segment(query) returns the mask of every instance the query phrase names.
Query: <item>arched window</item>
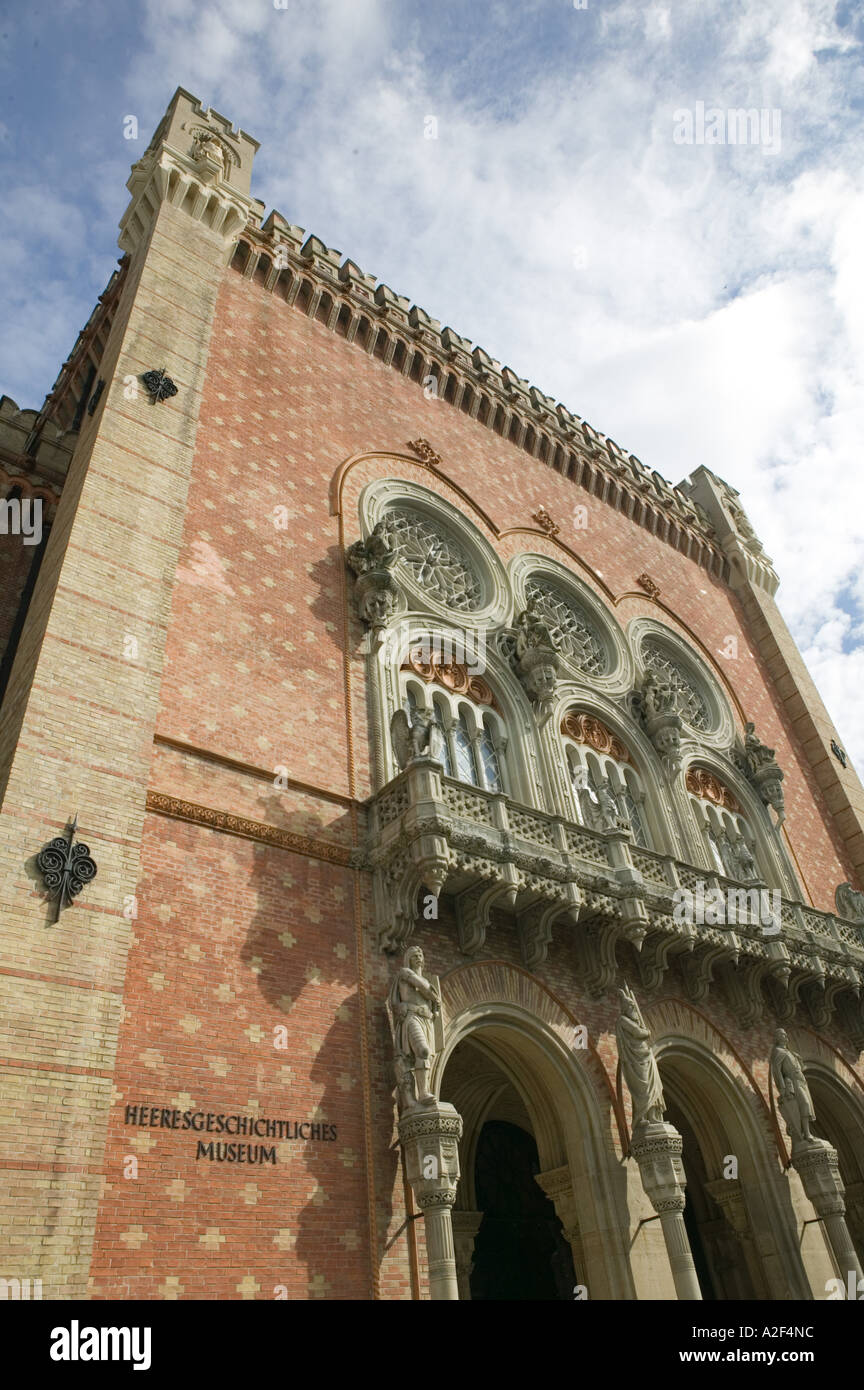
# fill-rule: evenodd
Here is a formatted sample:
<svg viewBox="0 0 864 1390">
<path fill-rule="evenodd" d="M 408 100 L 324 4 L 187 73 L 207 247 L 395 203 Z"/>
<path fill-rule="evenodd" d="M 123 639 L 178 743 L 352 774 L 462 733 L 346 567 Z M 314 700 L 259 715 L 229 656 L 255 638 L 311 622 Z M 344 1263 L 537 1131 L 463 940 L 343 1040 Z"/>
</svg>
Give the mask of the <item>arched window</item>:
<svg viewBox="0 0 864 1390">
<path fill-rule="evenodd" d="M 624 829 L 630 834 L 635 844 L 643 848 L 652 848 L 648 818 L 644 810 L 645 798 L 639 775 L 628 750 L 621 740 L 596 718 L 583 712 L 569 711 L 564 717 L 561 728 L 571 785 L 573 807 L 578 821 L 590 828 L 603 830 Z"/>
<path fill-rule="evenodd" d="M 434 722 L 442 732 L 442 765 L 445 776 L 454 777 L 453 757 L 451 750 L 451 744 L 448 734 L 450 720 L 446 702 L 441 695 L 436 694 L 433 699 Z"/>
<path fill-rule="evenodd" d="M 492 792 L 509 792 L 506 764 L 506 729 L 493 692 L 484 679 L 468 676 L 466 671 L 450 660 L 446 665 L 430 659 L 427 652 L 423 658 L 411 656 L 400 672 L 403 708 L 412 722 L 418 709 L 431 711 L 435 723 L 443 734 L 441 762 L 444 775 Z"/>
<path fill-rule="evenodd" d="M 757 856 L 757 846 L 754 834 L 736 799 L 723 782 L 706 768 L 692 766 L 687 770 L 685 782 L 707 857 L 707 861 L 720 875 L 739 882 L 763 881 L 763 875 Z"/>
<path fill-rule="evenodd" d="M 499 754 L 495 741 L 495 731 L 490 716 L 485 714 L 481 727 L 478 742 L 483 777 L 488 790 L 498 792 L 503 791 Z"/>
<path fill-rule="evenodd" d="M 475 755 L 470 718 L 466 708 L 461 706 L 452 729 L 453 747 L 455 755 L 456 776 L 461 781 L 475 785 L 479 785 L 478 767 Z"/>
</svg>

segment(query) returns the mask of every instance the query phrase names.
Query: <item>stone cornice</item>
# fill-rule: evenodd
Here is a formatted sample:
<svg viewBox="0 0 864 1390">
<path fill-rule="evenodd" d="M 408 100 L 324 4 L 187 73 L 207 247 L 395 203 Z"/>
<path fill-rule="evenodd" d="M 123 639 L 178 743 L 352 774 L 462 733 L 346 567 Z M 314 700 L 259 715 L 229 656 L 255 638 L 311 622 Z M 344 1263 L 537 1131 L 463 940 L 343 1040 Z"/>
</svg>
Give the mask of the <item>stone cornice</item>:
<svg viewBox="0 0 864 1390">
<path fill-rule="evenodd" d="M 347 867 L 353 854 L 348 847 L 305 836 L 268 824 L 150 790 L 146 798 L 146 806 L 149 811 L 225 833 L 267 844 L 302 855 Z"/>
<path fill-rule="evenodd" d="M 239 272 L 390 367 L 420 385 L 432 377 L 438 382 L 438 397 L 620 511 L 721 579 L 729 579 L 729 566 L 707 513 L 680 487 L 675 487 L 551 398 L 434 319 L 316 238 L 272 212 L 262 227 L 254 212 L 242 233 L 231 265 Z"/>
</svg>

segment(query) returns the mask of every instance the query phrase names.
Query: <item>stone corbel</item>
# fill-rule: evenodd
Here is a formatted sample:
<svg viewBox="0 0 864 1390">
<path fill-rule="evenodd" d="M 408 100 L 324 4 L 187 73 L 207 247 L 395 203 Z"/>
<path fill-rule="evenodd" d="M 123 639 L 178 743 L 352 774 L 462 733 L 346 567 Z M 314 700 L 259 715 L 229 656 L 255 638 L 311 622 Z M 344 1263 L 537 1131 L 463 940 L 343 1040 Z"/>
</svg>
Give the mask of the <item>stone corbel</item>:
<svg viewBox="0 0 864 1390">
<path fill-rule="evenodd" d="M 517 896 L 519 884 L 519 874 L 512 865 L 506 864 L 501 867 L 501 881 L 497 879 L 490 884 L 473 886 L 459 894 L 455 901 L 459 947 L 464 954 L 472 955 L 482 950 L 495 905 L 506 904 L 512 908 Z"/>
<path fill-rule="evenodd" d="M 691 954 L 682 960 L 682 973 L 689 998 L 695 1003 L 702 1003 L 707 1001 L 716 970 L 723 964 L 735 965 L 739 957 L 739 949 L 738 938 L 730 933 L 731 941 L 716 942 L 712 945 L 703 946 L 697 941 Z"/>
<path fill-rule="evenodd" d="M 731 1010 L 743 1028 L 751 1028 L 762 1020 L 765 1010 L 765 1002 L 761 987 L 761 982 L 767 966 L 761 961 L 752 961 L 748 958 L 745 962 L 740 962 L 736 967 L 728 963 L 721 967 L 719 974 L 725 989 L 727 1001 Z"/>
<path fill-rule="evenodd" d="M 595 919 L 579 923 L 574 934 L 574 940 L 578 968 L 589 994 L 595 998 L 605 995 L 615 982 L 619 972 L 616 950 L 618 935 L 614 924 Z"/>
<path fill-rule="evenodd" d="M 559 902 L 535 904 L 517 916 L 517 930 L 524 964 L 528 970 L 534 970 L 547 959 L 548 949 L 552 939 L 552 925 L 566 911 Z"/>
<path fill-rule="evenodd" d="M 680 744 L 683 721 L 676 712 L 645 717 L 645 730 L 660 758 L 667 780 L 673 782 L 681 771 L 681 761 Z"/>
<path fill-rule="evenodd" d="M 459 1301 L 471 1301 L 470 1282 L 476 1237 L 483 1219 L 483 1212 L 453 1209 L 451 1214 Z"/>
<path fill-rule="evenodd" d="M 682 941 L 669 932 L 652 932 L 642 944 L 638 957 L 638 966 L 642 985 L 646 990 L 653 991 L 661 987 L 670 962 L 670 956 L 691 953 L 694 948 L 694 938 L 690 937 Z"/>
</svg>

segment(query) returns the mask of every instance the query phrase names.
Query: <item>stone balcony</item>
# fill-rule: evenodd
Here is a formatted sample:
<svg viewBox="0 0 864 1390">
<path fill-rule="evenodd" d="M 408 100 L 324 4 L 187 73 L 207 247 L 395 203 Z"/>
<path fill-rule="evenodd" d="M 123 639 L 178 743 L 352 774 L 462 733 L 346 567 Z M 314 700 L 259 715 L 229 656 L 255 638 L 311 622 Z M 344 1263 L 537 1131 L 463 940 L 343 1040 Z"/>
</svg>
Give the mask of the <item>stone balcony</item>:
<svg viewBox="0 0 864 1390">
<path fill-rule="evenodd" d="M 817 1028 L 826 1026 L 834 1010 L 858 1048 L 864 1045 L 860 991 L 864 973 L 864 931 L 849 922 L 783 897 L 778 922 L 769 921 L 752 894 L 765 884 L 743 884 L 664 854 L 637 848 L 625 832 L 603 833 L 448 778 L 434 759 L 418 758 L 369 801 L 369 829 L 361 865 L 372 872 L 381 948 L 392 952 L 404 946 L 422 915 L 423 894 L 453 896 L 461 951 L 470 956 L 482 950 L 493 911 L 511 916 L 526 967 L 533 970 L 544 961 L 554 932 L 572 937 L 577 966 L 589 993 L 601 995 L 616 981 L 623 951 L 634 951 L 645 989 L 659 988 L 673 959 L 678 956 L 688 994 L 697 1002 L 719 988 L 743 1025 L 752 1025 L 768 1010 L 783 1022 L 792 1018 L 800 1002 Z M 735 894 L 738 907 L 734 924 L 710 925 L 682 918 L 680 889 L 698 894 L 701 888 L 709 898 L 712 890 Z"/>
</svg>

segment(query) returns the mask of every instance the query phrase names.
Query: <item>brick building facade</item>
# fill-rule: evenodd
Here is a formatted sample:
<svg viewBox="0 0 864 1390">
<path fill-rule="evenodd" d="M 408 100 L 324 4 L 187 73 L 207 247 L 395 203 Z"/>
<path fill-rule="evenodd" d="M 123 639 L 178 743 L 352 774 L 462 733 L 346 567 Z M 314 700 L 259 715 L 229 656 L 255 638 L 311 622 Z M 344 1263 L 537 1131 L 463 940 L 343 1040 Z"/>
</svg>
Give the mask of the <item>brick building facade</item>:
<svg viewBox="0 0 864 1390">
<path fill-rule="evenodd" d="M 119 266 L 40 412 L 0 407 L 0 468 L 7 497 L 42 501 L 42 541 L 3 535 L 0 742 L 0 1028 L 0 1274 L 41 1280 L 45 1297 L 181 1299 L 669 1298 L 824 1298 L 831 1278 L 860 1277 L 864 1245 L 864 1024 L 864 794 L 772 598 L 778 581 L 733 489 L 702 467 L 675 488 L 549 398 L 354 265 L 250 196 L 255 141 L 180 89 L 130 179 Z M 58 914 L 36 856 L 73 816 L 98 872 Z"/>
</svg>

